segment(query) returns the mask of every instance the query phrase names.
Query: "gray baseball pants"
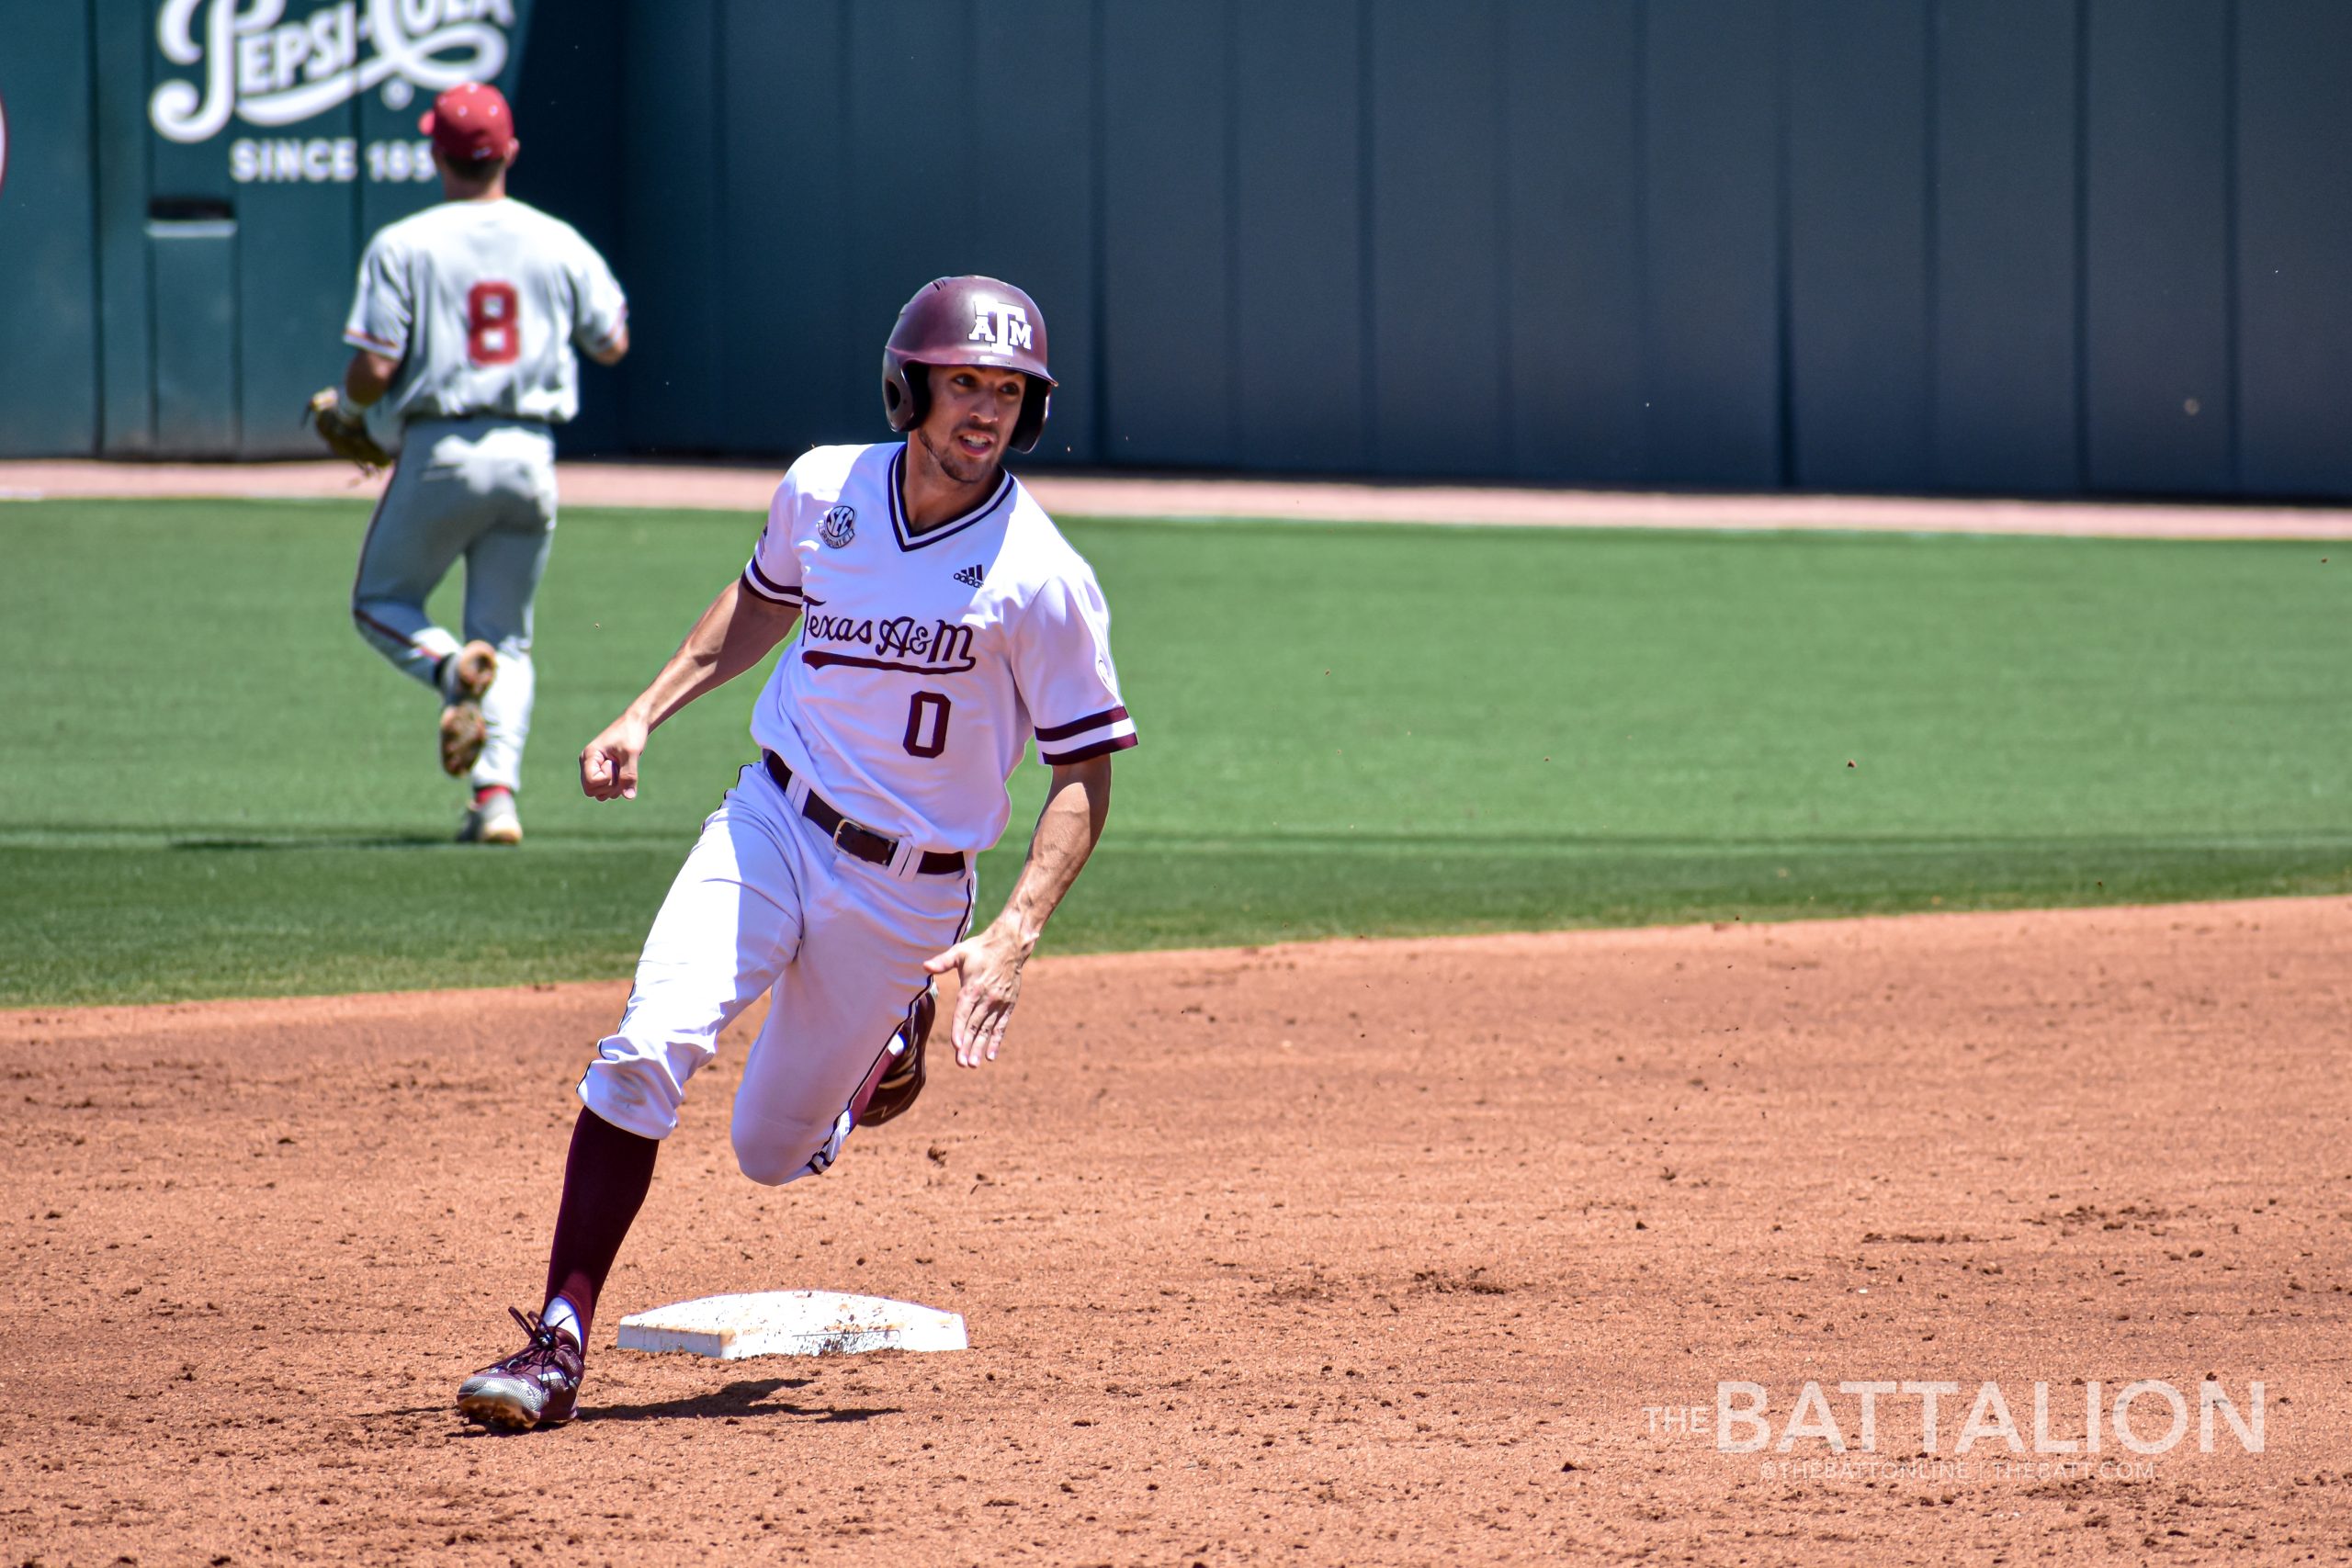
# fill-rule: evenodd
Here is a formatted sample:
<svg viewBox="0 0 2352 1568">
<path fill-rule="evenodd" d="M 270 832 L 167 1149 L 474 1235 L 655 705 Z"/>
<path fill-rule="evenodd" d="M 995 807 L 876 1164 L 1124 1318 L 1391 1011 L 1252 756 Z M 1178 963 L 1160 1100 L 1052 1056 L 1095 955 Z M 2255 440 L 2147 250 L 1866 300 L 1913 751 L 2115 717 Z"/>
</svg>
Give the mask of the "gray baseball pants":
<svg viewBox="0 0 2352 1568">
<path fill-rule="evenodd" d="M 360 634 L 398 669 L 437 692 L 441 662 L 469 640 L 488 642 L 497 651 L 497 678 L 481 704 L 489 736 L 469 780 L 474 786 L 518 787 L 522 753 L 528 732 L 536 679 L 530 657 L 534 599 L 548 561 L 558 514 L 553 439 L 547 426 L 492 417 L 458 420 L 418 419 L 408 423 L 401 456 L 363 541 L 352 597 L 352 615 Z M 424 603 L 461 556 L 466 563 L 461 637 L 432 621 Z"/>
</svg>

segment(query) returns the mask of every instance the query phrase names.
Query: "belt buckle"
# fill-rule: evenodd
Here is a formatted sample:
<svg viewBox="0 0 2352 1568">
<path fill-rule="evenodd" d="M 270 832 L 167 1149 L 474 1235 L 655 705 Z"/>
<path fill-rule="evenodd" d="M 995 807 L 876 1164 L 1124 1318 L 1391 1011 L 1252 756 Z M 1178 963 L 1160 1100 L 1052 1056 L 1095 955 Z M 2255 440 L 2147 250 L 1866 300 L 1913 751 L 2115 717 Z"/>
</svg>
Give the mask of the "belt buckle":
<svg viewBox="0 0 2352 1568">
<path fill-rule="evenodd" d="M 842 842 L 843 834 L 854 832 L 877 848 L 894 842 L 872 829 L 843 816 L 831 832 L 831 839 L 836 850 L 858 859 L 876 864 L 887 863 L 890 857 L 888 851 L 877 860 Z"/>
</svg>

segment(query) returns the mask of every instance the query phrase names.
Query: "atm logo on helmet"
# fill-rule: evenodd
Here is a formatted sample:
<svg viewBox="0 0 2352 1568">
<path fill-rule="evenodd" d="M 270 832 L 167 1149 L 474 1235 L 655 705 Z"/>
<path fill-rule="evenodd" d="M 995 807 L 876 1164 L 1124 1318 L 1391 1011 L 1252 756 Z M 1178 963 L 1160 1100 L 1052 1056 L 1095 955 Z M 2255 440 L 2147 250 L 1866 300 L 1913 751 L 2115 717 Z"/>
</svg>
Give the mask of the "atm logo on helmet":
<svg viewBox="0 0 2352 1568">
<path fill-rule="evenodd" d="M 1034 351 L 1034 331 L 1023 306 L 990 300 L 975 301 L 975 321 L 967 343 L 986 343 L 1001 352 Z"/>
</svg>

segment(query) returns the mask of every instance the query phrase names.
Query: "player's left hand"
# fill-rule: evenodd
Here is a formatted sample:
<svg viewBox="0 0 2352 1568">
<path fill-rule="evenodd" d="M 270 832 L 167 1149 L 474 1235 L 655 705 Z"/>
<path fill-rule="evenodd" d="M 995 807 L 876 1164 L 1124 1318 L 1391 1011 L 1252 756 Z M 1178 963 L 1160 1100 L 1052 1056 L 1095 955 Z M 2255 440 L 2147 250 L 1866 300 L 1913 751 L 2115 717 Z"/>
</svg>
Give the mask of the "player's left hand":
<svg viewBox="0 0 2352 1568">
<path fill-rule="evenodd" d="M 1001 920 L 927 961 L 924 968 L 934 976 L 955 972 L 959 979 L 958 998 L 950 1032 L 958 1066 L 974 1067 L 996 1057 L 1019 992 L 1025 955 L 1015 929 Z"/>
</svg>

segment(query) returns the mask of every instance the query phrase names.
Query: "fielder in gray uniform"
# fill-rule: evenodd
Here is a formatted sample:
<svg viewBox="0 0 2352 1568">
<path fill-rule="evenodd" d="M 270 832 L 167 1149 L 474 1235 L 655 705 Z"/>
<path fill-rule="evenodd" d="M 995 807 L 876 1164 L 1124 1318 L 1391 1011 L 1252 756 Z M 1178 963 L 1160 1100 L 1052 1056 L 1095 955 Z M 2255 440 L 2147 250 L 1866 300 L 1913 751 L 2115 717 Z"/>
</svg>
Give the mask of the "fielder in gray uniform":
<svg viewBox="0 0 2352 1568">
<path fill-rule="evenodd" d="M 624 295 L 602 256 L 570 226 L 505 195 L 505 174 L 518 149 L 509 106 L 495 87 L 469 84 L 442 94 L 419 127 L 430 136 L 446 200 L 379 231 L 366 251 L 345 339 L 356 350 L 344 376 L 342 418 L 364 414 L 379 441 L 400 455 L 361 548 L 351 608 L 360 634 L 398 668 L 440 695 L 439 751 L 447 773 L 469 777 L 474 792 L 459 839 L 478 843 L 519 843 L 522 829 L 514 803 L 534 694 L 532 604 L 548 560 L 558 511 L 551 429 L 578 412 L 578 349 L 605 366 L 619 362 L 628 347 Z M 460 557 L 467 562 L 462 641 L 426 615 L 426 599 Z"/>
</svg>

